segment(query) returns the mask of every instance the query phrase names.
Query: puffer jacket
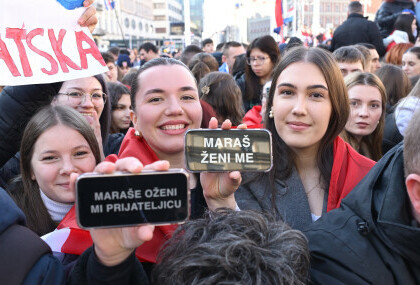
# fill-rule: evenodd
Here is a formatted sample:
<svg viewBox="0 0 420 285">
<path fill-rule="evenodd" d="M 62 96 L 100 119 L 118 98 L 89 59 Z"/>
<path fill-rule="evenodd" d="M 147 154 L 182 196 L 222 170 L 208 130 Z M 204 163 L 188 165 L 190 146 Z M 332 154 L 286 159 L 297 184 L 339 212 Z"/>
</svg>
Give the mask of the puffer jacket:
<svg viewBox="0 0 420 285">
<path fill-rule="evenodd" d="M 51 84 L 45 84 L 14 86 L 6 86 L 0 94 L 0 168 L 19 151 L 20 143 L 24 128 L 32 116 L 41 108 L 49 104 L 52 100 L 52 96 L 58 93 L 61 87 L 62 83 L 55 83 Z"/>
<path fill-rule="evenodd" d="M 404 9 L 410 9 L 414 11 L 415 9 L 413 2 L 410 0 L 396 0 L 392 2 L 383 2 L 377 12 L 375 17 L 375 21 L 377 24 L 382 37 L 385 38 L 390 35 L 394 28 L 394 24 L 397 17 L 401 14 Z"/>
<path fill-rule="evenodd" d="M 403 161 L 403 147 L 401 143 L 388 152 L 371 170 L 365 177 L 341 203 L 341 207 L 326 214 L 304 231 L 308 238 L 311 252 L 311 278 L 313 284 L 401 284 L 408 285 L 420 284 L 420 228 L 410 212 L 411 208 L 405 184 Z"/>
</svg>

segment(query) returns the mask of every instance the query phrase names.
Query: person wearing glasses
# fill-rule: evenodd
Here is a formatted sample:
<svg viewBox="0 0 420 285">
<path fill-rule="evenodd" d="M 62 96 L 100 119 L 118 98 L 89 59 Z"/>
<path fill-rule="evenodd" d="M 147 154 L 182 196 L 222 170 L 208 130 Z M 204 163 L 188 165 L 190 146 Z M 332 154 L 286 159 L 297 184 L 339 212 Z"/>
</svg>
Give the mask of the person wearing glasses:
<svg viewBox="0 0 420 285">
<path fill-rule="evenodd" d="M 124 135 L 120 133 L 109 135 L 109 131 L 111 122 L 111 103 L 107 96 L 108 91 L 103 75 L 97 75 L 88 77 L 76 79 L 58 83 L 14 86 L 7 86 L 0 95 L 0 104 L 1 120 L 6 123 L 3 129 L 0 125 L 0 132 L 2 140 L 0 147 L 0 186 L 6 187 L 11 179 L 15 176 L 20 173 L 19 166 L 19 143 L 24 128 L 34 113 L 42 107 L 51 104 L 55 106 L 59 105 L 72 107 L 82 115 L 93 129 L 100 148 L 100 152 L 102 161 L 108 154 L 118 153 L 118 151 Z"/>
<path fill-rule="evenodd" d="M 273 68 L 280 59 L 280 51 L 273 37 L 267 35 L 262 37 L 256 38 L 249 46 L 246 53 L 247 60 L 247 64 L 245 68 L 245 74 L 236 81 L 242 92 L 244 111 L 246 112 L 253 108 L 254 106 L 261 105 L 262 93 L 262 89 L 265 83 L 271 79 Z"/>
<path fill-rule="evenodd" d="M 104 79 L 102 75 L 94 76 L 65 81 L 56 95 L 52 99 L 52 105 L 65 105 L 73 108 L 83 115 L 94 131 L 99 144 L 102 145 L 107 140 L 110 124 L 110 103 L 107 99 L 108 90 Z M 101 157 L 104 158 L 104 152 L 102 147 L 101 150 Z"/>
</svg>

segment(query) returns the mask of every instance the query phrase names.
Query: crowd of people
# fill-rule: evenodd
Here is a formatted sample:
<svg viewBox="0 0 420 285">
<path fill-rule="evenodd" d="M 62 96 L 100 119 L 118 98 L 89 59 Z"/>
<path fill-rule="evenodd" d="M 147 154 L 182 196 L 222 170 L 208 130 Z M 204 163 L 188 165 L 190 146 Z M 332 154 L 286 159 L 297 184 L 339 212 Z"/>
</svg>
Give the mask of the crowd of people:
<svg viewBox="0 0 420 285">
<path fill-rule="evenodd" d="M 146 42 L 133 51 L 114 47 L 101 54 L 108 68 L 106 73 L 62 82 L 4 87 L 0 97 L 0 284 L 11 284 L 278 284 L 416 284 L 420 283 L 420 123 L 420 48 L 416 39 L 418 27 L 412 1 L 397 0 L 382 3 L 375 23 L 364 18 L 361 2 L 355 1 L 348 5 L 348 18 L 334 33 L 330 45 L 307 47 L 298 37 L 279 44 L 269 35 L 258 37 L 248 44 L 233 41 L 214 46 L 212 39 L 205 39 L 200 47 L 193 45 L 186 47 L 181 54 L 161 55 L 154 43 Z M 143 170 L 166 171 L 170 168 L 185 168 L 185 132 L 200 128 L 228 130 L 232 128 L 263 128 L 271 131 L 273 166 L 268 172 L 206 172 L 189 174 L 190 204 L 190 219 L 181 225 L 150 225 L 84 230 L 77 225 L 75 206 L 75 181 L 80 174 L 91 172 L 109 174 L 119 171 L 140 174 Z M 93 30 L 97 21 L 91 0 L 84 3 L 88 8 L 82 16 L 84 24 Z"/>
</svg>

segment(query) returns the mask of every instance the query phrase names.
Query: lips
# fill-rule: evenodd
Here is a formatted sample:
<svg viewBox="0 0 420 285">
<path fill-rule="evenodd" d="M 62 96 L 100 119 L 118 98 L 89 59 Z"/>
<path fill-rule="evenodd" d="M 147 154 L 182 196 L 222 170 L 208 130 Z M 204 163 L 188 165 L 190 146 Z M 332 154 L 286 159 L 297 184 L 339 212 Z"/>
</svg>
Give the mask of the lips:
<svg viewBox="0 0 420 285">
<path fill-rule="evenodd" d="M 70 188 L 69 184 L 71 183 L 67 182 L 64 182 L 66 183 L 57 183 L 57 185 L 62 187 L 68 189 Z"/>
<path fill-rule="evenodd" d="M 309 125 L 311 124 L 307 124 L 302 122 L 294 121 L 289 121 L 291 122 L 287 122 L 288 127 L 295 131 L 301 131 L 306 129 L 311 126 Z"/>
<path fill-rule="evenodd" d="M 365 128 L 369 126 L 369 124 L 365 122 L 359 122 L 355 124 L 360 128 Z"/>
</svg>

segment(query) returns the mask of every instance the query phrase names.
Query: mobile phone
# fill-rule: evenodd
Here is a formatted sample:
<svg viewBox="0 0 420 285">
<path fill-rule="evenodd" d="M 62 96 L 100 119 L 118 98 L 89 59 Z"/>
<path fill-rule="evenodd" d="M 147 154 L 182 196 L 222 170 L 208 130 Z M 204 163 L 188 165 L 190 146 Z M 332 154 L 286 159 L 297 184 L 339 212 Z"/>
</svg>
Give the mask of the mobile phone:
<svg viewBox="0 0 420 285">
<path fill-rule="evenodd" d="M 272 167 L 272 140 L 271 133 L 265 129 L 233 129 L 229 130 L 213 129 L 193 129 L 186 132 L 185 137 L 185 154 L 186 168 L 190 171 L 194 172 L 209 171 L 255 171 L 262 172 L 269 171 Z"/>
<path fill-rule="evenodd" d="M 118 172 L 111 174 L 86 173 L 78 177 L 76 184 L 76 210 L 77 222 L 82 229 L 131 226 L 143 224 L 154 224 L 159 225 L 181 223 L 188 219 L 190 210 L 189 201 L 189 193 L 186 170 L 181 169 L 171 169 L 165 172 L 145 171 L 139 174 L 134 174 Z"/>
</svg>

